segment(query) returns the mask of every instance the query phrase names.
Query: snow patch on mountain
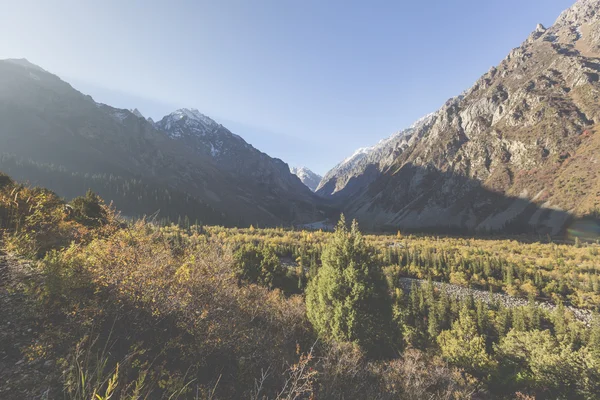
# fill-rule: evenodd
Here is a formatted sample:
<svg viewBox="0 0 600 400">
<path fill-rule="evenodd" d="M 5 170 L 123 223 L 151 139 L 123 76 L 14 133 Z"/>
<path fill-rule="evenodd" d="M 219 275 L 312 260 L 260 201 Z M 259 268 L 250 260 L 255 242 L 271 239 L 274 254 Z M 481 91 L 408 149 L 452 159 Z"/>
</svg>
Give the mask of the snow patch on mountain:
<svg viewBox="0 0 600 400">
<path fill-rule="evenodd" d="M 196 109 L 191 109 L 183 108 L 177 110 L 166 116 L 156 124 L 161 128 L 168 133 L 171 138 L 180 138 L 190 133 L 202 136 L 216 130 L 222 126 L 207 116 L 201 113 Z"/>
<path fill-rule="evenodd" d="M 374 146 L 370 146 L 372 147 L 366 147 L 360 148 L 353 153 L 353 154 L 342 161 L 339 165 L 341 166 L 346 164 L 355 162 L 360 159 L 367 155 L 373 150 Z"/>
<path fill-rule="evenodd" d="M 319 184 L 322 178 L 321 176 L 315 173 L 309 169 L 305 167 L 292 167 L 291 170 L 292 174 L 296 175 L 302 182 L 306 186 L 314 192 Z"/>
</svg>

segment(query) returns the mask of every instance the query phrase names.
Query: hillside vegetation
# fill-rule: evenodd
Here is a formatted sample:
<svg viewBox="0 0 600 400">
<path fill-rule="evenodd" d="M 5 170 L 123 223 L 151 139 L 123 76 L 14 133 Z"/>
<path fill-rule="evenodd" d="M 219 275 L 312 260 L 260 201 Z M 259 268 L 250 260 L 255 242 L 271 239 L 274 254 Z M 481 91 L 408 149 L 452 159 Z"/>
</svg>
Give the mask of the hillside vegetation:
<svg viewBox="0 0 600 400">
<path fill-rule="evenodd" d="M 391 235 L 362 235 L 356 222 L 348 226 L 342 217 L 335 232 L 245 228 L 239 229 L 186 224 L 164 226 L 152 221 L 127 222 L 91 191 L 68 204 L 48 190 L 20 185 L 0 174 L 0 223 L 4 253 L 0 262 L 0 398 L 135 399 L 310 399 L 364 399 L 570 398 L 591 399 L 600 397 L 600 322 L 595 315 L 587 322 L 579 320 L 572 309 L 579 308 L 597 312 L 600 306 L 599 244 L 581 240 L 568 244 L 500 239 Z M 511 306 L 468 296 L 457 297 L 436 282 L 528 299 L 528 306 Z M 555 304 L 554 312 L 536 305 L 535 300 Z M 420 279 L 420 284 L 405 285 L 405 278 Z"/>
</svg>

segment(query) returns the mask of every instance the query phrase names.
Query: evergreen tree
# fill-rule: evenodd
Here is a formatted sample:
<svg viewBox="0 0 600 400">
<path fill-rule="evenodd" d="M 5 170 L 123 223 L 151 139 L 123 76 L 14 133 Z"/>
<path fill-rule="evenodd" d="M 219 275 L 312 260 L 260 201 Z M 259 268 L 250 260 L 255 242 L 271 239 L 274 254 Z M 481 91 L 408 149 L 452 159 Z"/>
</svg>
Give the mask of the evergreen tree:
<svg viewBox="0 0 600 400">
<path fill-rule="evenodd" d="M 367 350 L 370 354 L 383 353 L 389 343 L 392 314 L 386 281 L 381 271 L 373 262 L 373 250 L 368 247 L 359 231 L 355 220 L 350 230 L 346 226 L 345 220 L 342 216 L 331 239 L 323 251 L 321 268 L 309 284 L 306 295 L 307 315 L 319 335 L 325 339 L 356 342 Z"/>
<path fill-rule="evenodd" d="M 431 340 L 435 343 L 435 341 L 439 333 L 440 329 L 440 325 L 438 316 L 436 312 L 435 308 L 431 307 L 429 311 L 428 318 L 428 333 Z"/>
<path fill-rule="evenodd" d="M 477 324 L 479 333 L 483 335 L 487 335 L 488 329 L 489 328 L 488 309 L 486 305 L 482 301 L 478 301 L 476 305 Z"/>
<path fill-rule="evenodd" d="M 513 311 L 513 328 L 514 330 L 519 332 L 523 332 L 527 330 L 527 326 L 525 317 L 525 313 L 523 309 L 521 308 L 515 308 Z"/>
<path fill-rule="evenodd" d="M 596 313 L 593 317 L 590 334 L 588 342 L 588 347 L 591 351 L 592 354 L 599 363 L 600 361 L 600 317 Z"/>
</svg>

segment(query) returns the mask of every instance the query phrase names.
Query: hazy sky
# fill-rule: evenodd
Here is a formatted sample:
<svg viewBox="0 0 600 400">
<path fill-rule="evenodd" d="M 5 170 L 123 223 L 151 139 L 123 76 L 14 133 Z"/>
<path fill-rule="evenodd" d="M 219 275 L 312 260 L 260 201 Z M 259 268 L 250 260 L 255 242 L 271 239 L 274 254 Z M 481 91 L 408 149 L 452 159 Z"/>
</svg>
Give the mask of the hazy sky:
<svg viewBox="0 0 600 400">
<path fill-rule="evenodd" d="M 59 76 L 97 101 L 124 108 L 137 108 L 145 115 L 157 119 L 179 107 L 196 108 L 243 137 L 257 148 L 294 166 L 304 165 L 322 174 L 360 147 L 369 146 L 438 108 L 449 98 L 461 93 L 523 41 L 539 22 L 550 26 L 560 13 L 572 4 L 571 0 L 442 0 L 387 1 L 309 0 L 120 1 L 0 0 L 0 58 L 24 58 Z"/>
</svg>

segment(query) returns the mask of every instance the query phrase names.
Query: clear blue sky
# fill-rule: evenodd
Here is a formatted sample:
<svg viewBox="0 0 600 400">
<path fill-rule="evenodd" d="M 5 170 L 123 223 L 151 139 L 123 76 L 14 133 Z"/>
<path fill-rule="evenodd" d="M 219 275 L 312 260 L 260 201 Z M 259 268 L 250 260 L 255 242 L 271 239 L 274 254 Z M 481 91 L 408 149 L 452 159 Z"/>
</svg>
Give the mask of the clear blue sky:
<svg viewBox="0 0 600 400">
<path fill-rule="evenodd" d="M 56 1 L 0 0 L 0 58 L 26 58 L 69 82 L 76 88 L 100 101 L 122 108 L 139 108 L 144 115 L 157 119 L 179 107 L 197 108 L 244 138 L 256 147 L 295 166 L 304 165 L 322 174 L 359 147 L 371 145 L 438 108 L 447 100 L 471 86 L 477 78 L 502 60 L 512 48 L 518 46 L 539 23 L 551 25 L 559 14 L 574 2 L 570 0 L 461 0 L 380 1 L 316 0 L 112 1 Z"/>
</svg>

